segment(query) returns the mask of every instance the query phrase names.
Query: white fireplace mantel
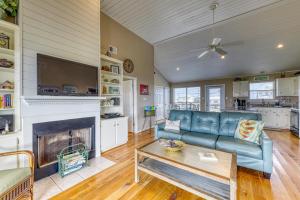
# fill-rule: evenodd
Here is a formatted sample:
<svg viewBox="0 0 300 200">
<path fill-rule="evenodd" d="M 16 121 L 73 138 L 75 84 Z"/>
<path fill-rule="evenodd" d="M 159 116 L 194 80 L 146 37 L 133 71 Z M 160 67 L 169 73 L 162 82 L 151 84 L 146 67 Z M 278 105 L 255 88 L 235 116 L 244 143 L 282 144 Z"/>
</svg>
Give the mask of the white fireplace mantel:
<svg viewBox="0 0 300 200">
<path fill-rule="evenodd" d="M 32 147 L 32 143 L 33 131 L 32 127 L 34 123 L 39 123 L 56 121 L 72 119 L 90 117 L 95 117 L 95 134 L 96 142 L 95 146 L 96 150 L 96 156 L 100 156 L 100 100 L 104 98 L 96 96 L 97 97 L 75 96 L 37 96 L 22 96 L 21 100 L 22 126 L 23 137 L 20 144 L 24 146 Z"/>
<path fill-rule="evenodd" d="M 93 97 L 89 96 L 90 97 L 84 96 L 40 96 L 36 95 L 38 96 L 22 96 L 22 100 L 28 105 L 39 104 L 79 104 L 94 103 L 96 102 L 94 101 L 99 101 L 106 98 L 97 96 Z"/>
</svg>

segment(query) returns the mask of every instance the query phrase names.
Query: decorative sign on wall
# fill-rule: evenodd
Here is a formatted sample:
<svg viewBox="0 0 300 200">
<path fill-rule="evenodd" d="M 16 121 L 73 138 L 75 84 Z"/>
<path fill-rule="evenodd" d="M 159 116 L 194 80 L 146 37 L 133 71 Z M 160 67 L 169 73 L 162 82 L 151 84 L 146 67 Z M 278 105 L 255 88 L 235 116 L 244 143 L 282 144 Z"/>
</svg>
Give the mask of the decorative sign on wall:
<svg viewBox="0 0 300 200">
<path fill-rule="evenodd" d="M 257 75 L 259 76 L 255 76 L 254 79 L 256 81 L 268 81 L 269 80 L 269 76 L 267 75 Z"/>
<path fill-rule="evenodd" d="M 148 85 L 140 84 L 140 95 L 149 95 L 149 86 Z"/>
</svg>

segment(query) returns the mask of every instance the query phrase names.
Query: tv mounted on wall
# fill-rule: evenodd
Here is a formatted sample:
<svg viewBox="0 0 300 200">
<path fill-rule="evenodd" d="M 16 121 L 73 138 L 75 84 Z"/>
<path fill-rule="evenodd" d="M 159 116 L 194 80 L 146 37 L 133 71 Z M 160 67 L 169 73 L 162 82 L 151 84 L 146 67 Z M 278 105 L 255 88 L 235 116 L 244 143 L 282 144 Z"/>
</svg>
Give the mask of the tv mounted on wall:
<svg viewBox="0 0 300 200">
<path fill-rule="evenodd" d="M 98 67 L 88 65 L 76 62 L 63 59 L 41 54 L 37 54 L 37 81 L 38 87 L 37 95 L 63 96 L 98 96 Z"/>
</svg>

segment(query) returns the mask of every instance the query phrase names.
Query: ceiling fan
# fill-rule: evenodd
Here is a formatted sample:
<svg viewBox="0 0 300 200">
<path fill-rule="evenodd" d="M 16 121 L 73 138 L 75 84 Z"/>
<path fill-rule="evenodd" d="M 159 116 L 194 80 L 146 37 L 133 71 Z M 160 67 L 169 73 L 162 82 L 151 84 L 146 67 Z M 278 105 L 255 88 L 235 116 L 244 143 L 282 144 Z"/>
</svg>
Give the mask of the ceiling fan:
<svg viewBox="0 0 300 200">
<path fill-rule="evenodd" d="M 199 55 L 198 56 L 199 59 L 212 52 L 220 55 L 223 60 L 228 53 L 223 49 L 224 46 L 228 46 L 237 45 L 241 44 L 241 41 L 234 42 L 222 45 L 224 44 L 221 43 L 222 39 L 217 37 L 215 39 L 214 35 L 215 29 L 214 31 L 215 19 L 215 11 L 219 5 L 217 2 L 215 2 L 210 5 L 210 10 L 212 10 L 213 14 L 213 21 L 212 25 L 213 39 L 211 43 L 206 47 L 204 48 L 191 50 L 194 51 L 199 51 L 203 49 L 207 49 L 204 51 Z"/>
</svg>

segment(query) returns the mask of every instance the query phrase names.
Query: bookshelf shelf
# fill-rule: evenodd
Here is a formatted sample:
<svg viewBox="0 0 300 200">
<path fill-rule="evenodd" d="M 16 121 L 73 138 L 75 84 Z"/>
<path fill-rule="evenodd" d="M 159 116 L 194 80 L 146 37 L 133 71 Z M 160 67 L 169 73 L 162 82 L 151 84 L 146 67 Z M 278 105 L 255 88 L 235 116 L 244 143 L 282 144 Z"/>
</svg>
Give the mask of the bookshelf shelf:
<svg viewBox="0 0 300 200">
<path fill-rule="evenodd" d="M 106 97 L 105 99 L 101 101 L 101 114 L 108 113 L 117 113 L 115 112 L 122 114 L 124 113 L 123 108 L 123 61 L 103 55 L 101 55 L 101 71 L 100 69 L 101 77 L 100 87 L 101 95 L 102 97 Z M 102 70 L 103 69 L 107 69 L 107 72 L 106 70 Z M 118 72 L 119 73 L 114 73 L 114 72 Z M 110 71 L 115 71 L 113 72 Z"/>
<path fill-rule="evenodd" d="M 120 87 L 120 83 L 104 82 L 101 82 L 101 84 L 113 86 Z"/>
<path fill-rule="evenodd" d="M 102 96 L 121 96 L 121 94 L 102 94 Z"/>
<path fill-rule="evenodd" d="M 0 46 L 0 54 L 6 54 L 12 56 L 14 55 L 14 50 L 10 49 L 2 48 Z"/>
<path fill-rule="evenodd" d="M 113 105 L 109 106 L 101 106 L 101 108 L 109 108 L 120 107 L 120 105 Z"/>
<path fill-rule="evenodd" d="M 0 89 L 0 93 L 13 93 L 15 91 L 12 89 Z"/>
<path fill-rule="evenodd" d="M 0 20 L 0 32 L 8 36 L 9 38 L 9 44 L 8 48 L 0 48 L 0 59 L 6 59 L 14 63 L 13 68 L 0 67 L 0 84 L 6 83 L 10 82 L 14 84 L 14 89 L 0 89 L 0 100 L 1 98 L 0 107 L 0 115 L 13 115 L 14 122 L 13 124 L 14 130 L 12 131 L 20 130 L 21 126 L 21 105 L 20 107 L 21 102 L 20 98 L 21 94 L 21 57 L 20 26 Z"/>
<path fill-rule="evenodd" d="M 14 108 L 1 108 L 0 111 L 14 111 L 16 109 Z"/>
<path fill-rule="evenodd" d="M 122 75 L 120 74 L 115 73 L 102 70 L 101 71 L 101 72 L 103 75 L 114 76 L 120 77 Z"/>
<path fill-rule="evenodd" d="M 5 72 L 14 73 L 15 70 L 12 68 L 8 68 L 0 67 L 0 72 Z"/>
</svg>

